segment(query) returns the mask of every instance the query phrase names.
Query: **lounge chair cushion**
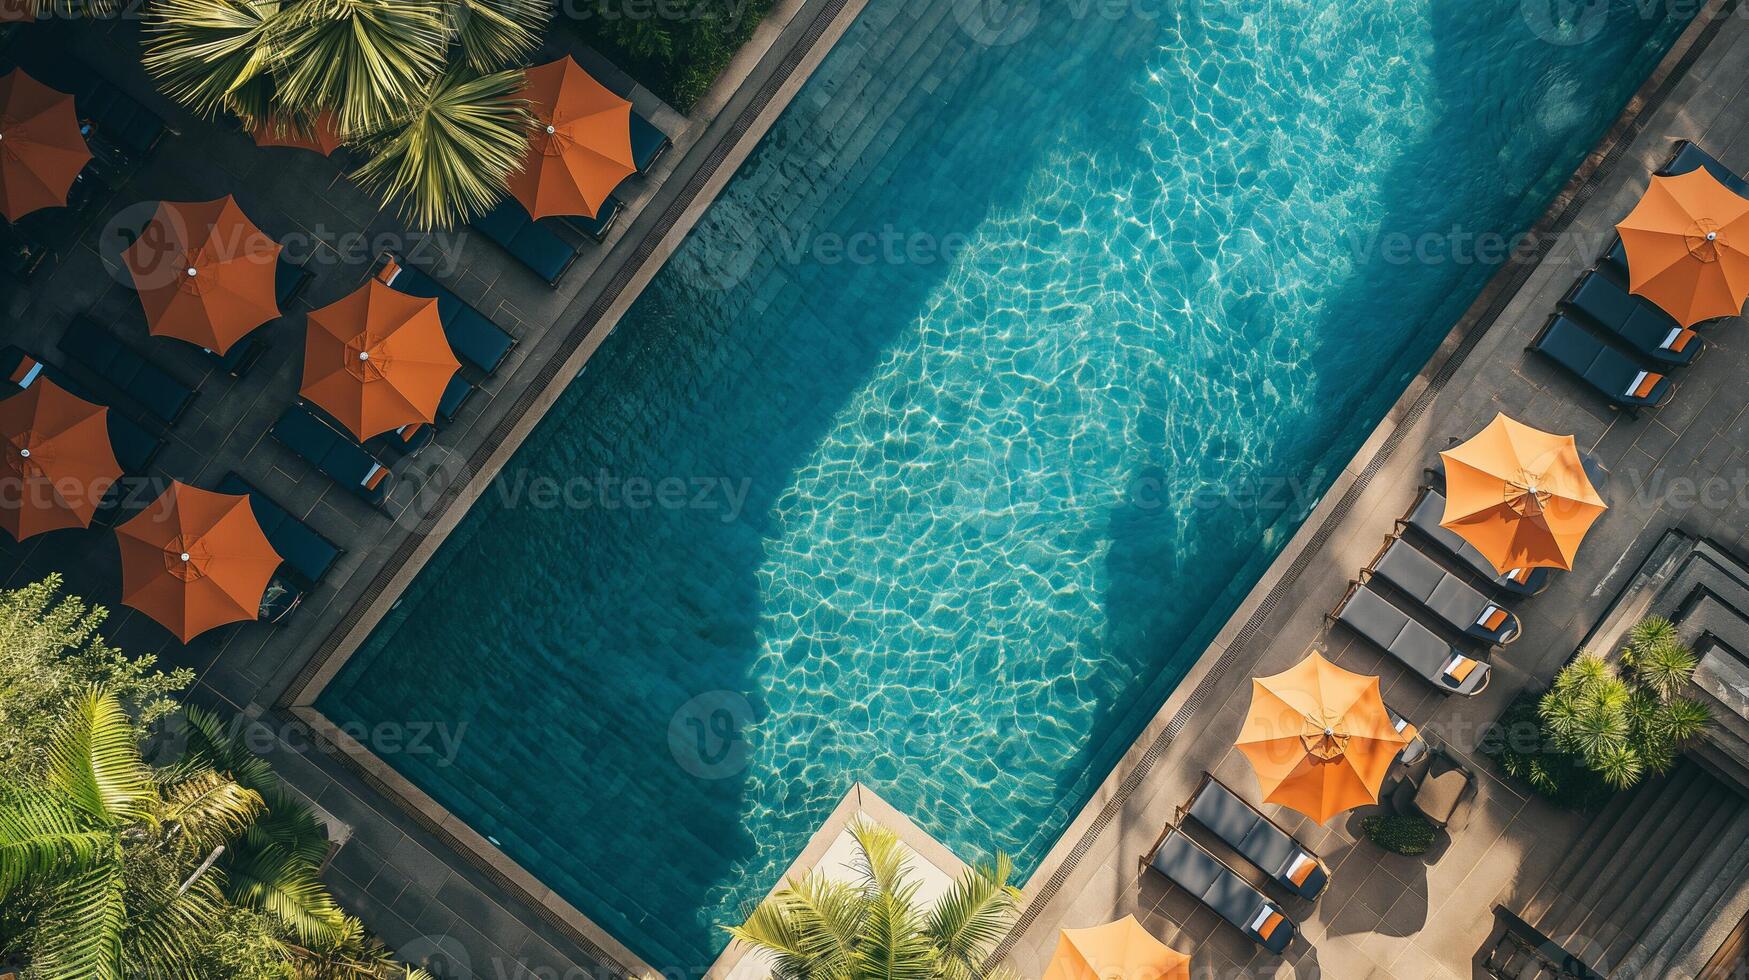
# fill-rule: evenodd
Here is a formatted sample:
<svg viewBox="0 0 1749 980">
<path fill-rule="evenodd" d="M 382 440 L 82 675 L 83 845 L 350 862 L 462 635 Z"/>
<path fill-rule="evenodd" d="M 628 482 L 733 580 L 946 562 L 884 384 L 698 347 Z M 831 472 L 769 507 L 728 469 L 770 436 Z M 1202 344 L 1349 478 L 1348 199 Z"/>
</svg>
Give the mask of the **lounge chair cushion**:
<svg viewBox="0 0 1749 980">
<path fill-rule="evenodd" d="M 549 227 L 534 220 L 518 202 L 511 198 L 507 198 L 491 211 L 473 221 L 473 227 L 500 246 L 550 284 L 556 283 L 578 255 L 578 248 L 567 242 Z"/>
<path fill-rule="evenodd" d="M 630 132 L 634 163 L 639 174 L 647 172 L 670 145 L 670 138 L 634 110 L 631 114 Z"/>
<path fill-rule="evenodd" d="M 1640 367 L 1625 355 L 1603 344 L 1565 315 L 1556 315 L 1550 321 L 1532 347 L 1571 372 L 1614 403 L 1629 407 L 1647 407 L 1659 404 L 1669 391 L 1668 378 L 1658 377 L 1640 393 Z"/>
<path fill-rule="evenodd" d="M 193 388 L 177 380 L 91 319 L 81 316 L 74 319 L 60 342 L 61 351 L 142 405 L 155 417 L 167 424 L 175 424 L 196 397 Z"/>
<path fill-rule="evenodd" d="M 1629 293 L 1621 284 L 1594 271 L 1581 276 L 1562 301 L 1606 330 L 1618 336 L 1641 353 L 1669 363 L 1688 363 L 1698 354 L 1702 345 L 1684 343 L 1679 351 L 1665 345 L 1670 341 L 1683 339 L 1684 331 L 1676 321 L 1654 304 Z"/>
<path fill-rule="evenodd" d="M 229 472 L 216 488 L 223 493 L 247 495 L 258 523 L 274 548 L 303 580 L 307 589 L 324 575 L 341 553 L 340 549 L 237 474 Z"/>
<path fill-rule="evenodd" d="M 1176 828 L 1169 831 L 1150 860 L 1150 865 L 1268 950 L 1279 953 L 1291 942 L 1295 930 L 1291 922 L 1284 921 L 1276 925 L 1267 936 L 1260 935 L 1252 925 L 1262 913 L 1280 913 L 1264 895 Z"/>
<path fill-rule="evenodd" d="M 1480 689 L 1488 674 L 1487 664 L 1481 664 L 1460 683 L 1453 683 L 1444 670 L 1457 651 L 1435 633 L 1384 598 L 1364 583 L 1354 588 L 1337 613 L 1337 619 L 1440 689 L 1468 695 Z"/>
<path fill-rule="evenodd" d="M 1390 544 L 1373 566 L 1373 572 L 1413 599 L 1452 628 L 1491 643 L 1503 643 L 1517 633 L 1516 619 L 1489 601 L 1486 597 L 1400 537 Z M 1498 620 L 1490 623 L 1488 617 L 1491 612 L 1499 612 Z"/>
</svg>

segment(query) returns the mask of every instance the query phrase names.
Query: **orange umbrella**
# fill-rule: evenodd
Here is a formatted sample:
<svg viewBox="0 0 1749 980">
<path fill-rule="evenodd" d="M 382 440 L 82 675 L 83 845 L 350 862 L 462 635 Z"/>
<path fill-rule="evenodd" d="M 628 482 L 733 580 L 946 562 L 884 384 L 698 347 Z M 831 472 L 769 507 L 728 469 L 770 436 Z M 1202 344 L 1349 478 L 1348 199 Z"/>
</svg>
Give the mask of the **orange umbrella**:
<svg viewBox="0 0 1749 980">
<path fill-rule="evenodd" d="M 261 598 L 282 560 L 262 533 L 247 496 L 222 494 L 175 483 L 154 504 L 116 529 L 122 560 L 122 601 L 164 625 L 184 643 L 205 631 L 231 622 L 256 620 Z"/>
<path fill-rule="evenodd" d="M 1541 567 L 1568 569 L 1589 527 L 1607 508 L 1591 482 L 1572 436 L 1557 436 L 1529 427 L 1500 413 L 1480 434 L 1441 455 L 1445 465 L 1447 500 L 1442 523 L 1476 547 L 1500 571 Z"/>
<path fill-rule="evenodd" d="M 1321 823 L 1346 809 L 1377 802 L 1382 779 L 1408 739 L 1396 730 L 1382 700 L 1378 677 L 1356 674 L 1336 666 L 1314 651 L 1294 667 L 1276 675 L 1254 679 L 1250 708 L 1236 747 L 1252 762 L 1267 802 L 1285 805 Z"/>
<path fill-rule="evenodd" d="M 373 279 L 345 299 L 310 313 L 301 395 L 324 408 L 361 440 L 413 422 L 433 422 L 444 390 L 460 366 L 445 337 L 435 299 L 410 296 Z"/>
<path fill-rule="evenodd" d="M 151 335 L 175 337 L 221 354 L 250 331 L 280 315 L 276 293 L 277 260 L 282 247 L 254 226 L 230 196 L 211 201 L 179 203 L 162 201 L 150 223 L 122 255 L 144 307 Z"/>
<path fill-rule="evenodd" d="M 71 185 L 92 157 L 81 131 L 72 96 L 47 87 L 18 68 L 0 77 L 0 212 L 9 222 L 42 208 L 65 205 Z"/>
<path fill-rule="evenodd" d="M 266 120 L 256 126 L 251 132 L 252 139 L 259 147 L 288 147 L 312 150 L 325 156 L 330 155 L 343 144 L 332 112 L 322 112 L 306 125 L 300 125 L 292 121 Z"/>
<path fill-rule="evenodd" d="M 88 527 L 101 500 L 122 473 L 111 446 L 107 423 L 108 409 L 74 396 L 44 377 L 0 404 L 0 437 L 5 443 L 0 462 L 0 525 L 19 541 L 41 532 L 72 527 Z"/>
<path fill-rule="evenodd" d="M 1152 935 L 1130 914 L 1106 925 L 1079 929 L 1062 929 L 1055 953 L 1043 975 L 1043 980 L 1190 980 L 1190 957 L 1165 945 Z"/>
<path fill-rule="evenodd" d="M 1749 288 L 1749 201 L 1722 185 L 1705 167 L 1677 176 L 1654 176 L 1646 193 L 1632 211 L 1617 227 L 1627 254 L 1631 292 L 1648 298 L 1686 327 L 1709 318 L 1740 314 Z"/>
<path fill-rule="evenodd" d="M 630 137 L 631 104 L 602 86 L 569 57 L 527 70 L 522 98 L 528 100 L 538 123 L 522 170 L 510 179 L 510 192 L 535 218 L 570 214 L 595 217 L 615 187 L 636 171 Z"/>
</svg>

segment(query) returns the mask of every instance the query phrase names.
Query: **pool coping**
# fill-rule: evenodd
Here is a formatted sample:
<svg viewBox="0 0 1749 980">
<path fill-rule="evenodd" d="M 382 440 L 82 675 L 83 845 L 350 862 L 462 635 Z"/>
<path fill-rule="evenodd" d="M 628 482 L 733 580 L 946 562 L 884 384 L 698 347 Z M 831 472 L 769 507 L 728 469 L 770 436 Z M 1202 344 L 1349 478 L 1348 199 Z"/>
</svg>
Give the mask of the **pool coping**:
<svg viewBox="0 0 1749 980">
<path fill-rule="evenodd" d="M 1348 514 L 1414 424 L 1450 382 L 1553 247 L 1560 231 L 1573 219 L 1646 122 L 1718 32 L 1740 0 L 1707 0 L 1526 233 L 1537 245 L 1528 253 L 1518 249 L 1490 278 L 1407 386 L 1212 640 L 1035 869 L 1023 889 L 1021 914 L 985 962 L 988 968 L 999 964 L 1034 924 L 1129 799 L 1225 678 L 1264 651 L 1251 648 L 1266 620 Z"/>
</svg>

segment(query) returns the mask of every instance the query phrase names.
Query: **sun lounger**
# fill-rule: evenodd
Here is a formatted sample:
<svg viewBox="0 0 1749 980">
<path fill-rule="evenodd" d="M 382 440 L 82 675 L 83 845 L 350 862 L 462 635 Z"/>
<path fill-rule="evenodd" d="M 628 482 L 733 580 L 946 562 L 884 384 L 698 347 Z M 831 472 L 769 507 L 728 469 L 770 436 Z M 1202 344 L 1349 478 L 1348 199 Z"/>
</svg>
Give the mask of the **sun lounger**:
<svg viewBox="0 0 1749 980">
<path fill-rule="evenodd" d="M 451 422 L 475 390 L 474 386 L 464 378 L 460 371 L 453 375 L 440 399 L 437 411 L 438 421 L 443 422 Z"/>
<path fill-rule="evenodd" d="M 344 550 L 329 541 L 239 474 L 230 471 L 215 488 L 221 493 L 249 495 L 254 513 L 263 532 L 305 589 L 311 587 L 323 577 Z"/>
<path fill-rule="evenodd" d="M 143 476 L 165 446 L 165 440 L 122 411 L 111 406 L 107 419 L 112 448 L 126 476 Z M 41 378 L 47 378 L 73 395 L 98 404 L 104 402 L 63 371 L 38 359 L 17 347 L 9 346 L 0 351 L 0 373 L 16 390 L 24 390 Z"/>
<path fill-rule="evenodd" d="M 1238 874 L 1178 829 L 1168 825 L 1143 862 L 1189 893 L 1255 942 L 1273 953 L 1280 954 L 1292 940 L 1297 928 L 1283 910 Z"/>
<path fill-rule="evenodd" d="M 1180 813 L 1193 819 L 1287 890 L 1301 898 L 1316 899 L 1329 880 L 1329 870 L 1313 853 L 1206 771 L 1202 781 Z"/>
<path fill-rule="evenodd" d="M 1632 410 L 1663 405 L 1675 390 L 1675 384 L 1665 375 L 1642 368 L 1628 356 L 1601 342 L 1568 317 L 1556 313 L 1548 321 L 1527 350 L 1542 354 L 1586 383 L 1614 405 Z"/>
<path fill-rule="evenodd" d="M 1577 280 L 1560 302 L 1623 341 L 1640 353 L 1655 360 L 1674 365 L 1685 365 L 1694 361 L 1705 347 L 1695 330 L 1684 328 L 1656 305 L 1630 293 L 1616 281 L 1596 271 L 1588 271 Z"/>
<path fill-rule="evenodd" d="M 100 135 L 132 158 L 135 163 L 143 161 L 156 147 L 168 130 L 165 121 L 150 109 L 99 75 L 87 64 L 60 45 L 41 46 L 28 43 L 14 43 L 7 54 L 30 75 L 50 87 L 74 95 L 76 114 L 92 123 Z"/>
<path fill-rule="evenodd" d="M 595 217 L 573 216 L 555 220 L 561 220 L 582 234 L 597 242 L 603 241 L 623 209 L 623 203 L 616 197 L 609 196 Z"/>
<path fill-rule="evenodd" d="M 631 140 L 634 163 L 638 172 L 642 174 L 646 174 L 672 145 L 670 138 L 659 130 L 648 120 L 634 110 L 631 114 Z"/>
<path fill-rule="evenodd" d="M 282 251 L 277 260 L 275 283 L 277 304 L 282 314 L 288 311 L 288 307 L 299 297 L 314 277 L 314 273 L 309 270 L 306 263 L 298 263 L 289 258 Z"/>
<path fill-rule="evenodd" d="M 284 560 L 266 589 L 261 604 L 260 617 L 267 622 L 279 622 L 297 607 L 341 553 L 340 549 L 233 471 L 227 474 L 217 487 L 218 492 L 248 496 L 257 521 L 273 548 Z"/>
<path fill-rule="evenodd" d="M 1442 493 L 1429 487 L 1422 487 L 1419 495 L 1407 515 L 1399 521 L 1400 525 L 1412 528 L 1443 549 L 1449 555 L 1467 565 L 1483 578 L 1492 581 L 1497 587 L 1517 595 L 1535 595 L 1547 588 L 1551 574 L 1549 568 L 1514 569 L 1502 574 L 1476 549 L 1455 532 L 1441 526 L 1446 503 Z"/>
<path fill-rule="evenodd" d="M 1406 766 L 1414 765 L 1427 755 L 1427 742 L 1421 735 L 1419 728 L 1398 712 L 1387 704 L 1386 710 L 1395 730 L 1407 738 L 1408 742 L 1398 754 L 1396 762 Z"/>
<path fill-rule="evenodd" d="M 169 425 L 174 425 L 185 414 L 195 397 L 195 389 L 177 379 L 124 343 L 111 332 L 87 317 L 81 316 L 74 319 L 60 341 L 60 348 L 69 358 L 123 393 L 146 409 L 150 415 Z"/>
<path fill-rule="evenodd" d="M 1486 688 L 1490 675 L 1489 665 L 1465 654 L 1364 583 L 1355 582 L 1331 614 L 1332 621 L 1343 624 L 1443 692 L 1474 696 Z"/>
<path fill-rule="evenodd" d="M 393 453 L 400 456 L 413 456 L 436 440 L 437 429 L 433 424 L 414 422 L 380 434 L 366 441 L 363 446 L 374 454 Z"/>
<path fill-rule="evenodd" d="M 301 404 L 290 407 L 271 428 L 271 435 L 323 473 L 369 503 L 381 507 L 386 500 L 392 483 L 392 475 L 384 465 L 346 434 L 313 414 L 309 408 Z"/>
<path fill-rule="evenodd" d="M 567 241 L 557 230 L 559 226 L 535 221 L 514 198 L 506 198 L 496 208 L 472 222 L 472 227 L 497 244 L 550 285 L 555 285 L 580 254 L 582 243 Z"/>
<path fill-rule="evenodd" d="M 1522 628 L 1517 616 L 1473 588 L 1402 537 L 1389 541 L 1367 570 L 1370 575 L 1388 582 L 1459 633 L 1491 645 L 1504 645 L 1518 638 Z"/>
<path fill-rule="evenodd" d="M 452 350 L 460 360 L 484 375 L 494 372 L 517 343 L 513 337 L 432 277 L 409 265 L 396 253 L 386 252 L 378 256 L 371 274 L 385 284 L 403 293 L 437 300 L 439 317 Z"/>
</svg>

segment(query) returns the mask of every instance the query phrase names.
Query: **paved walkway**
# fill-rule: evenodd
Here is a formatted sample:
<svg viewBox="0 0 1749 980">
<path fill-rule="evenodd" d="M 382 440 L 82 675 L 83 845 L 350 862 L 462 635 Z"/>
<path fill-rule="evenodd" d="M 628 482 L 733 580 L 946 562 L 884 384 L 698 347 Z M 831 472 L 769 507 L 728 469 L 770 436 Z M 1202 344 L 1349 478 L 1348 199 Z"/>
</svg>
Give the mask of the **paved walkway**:
<svg viewBox="0 0 1749 980">
<path fill-rule="evenodd" d="M 1062 927 L 1081 927 L 1131 912 L 1176 948 L 1194 952 L 1197 975 L 1390 976 L 1422 980 L 1473 975 L 1478 953 L 1496 928 L 1494 907 L 1535 891 L 1584 823 L 1497 777 L 1473 752 L 1486 726 L 1522 688 L 1551 678 L 1667 527 L 1675 526 L 1749 552 L 1748 386 L 1749 340 L 1737 319 L 1707 326 L 1708 353 L 1685 372 L 1673 403 L 1638 419 L 1616 413 L 1545 361 L 1523 351 L 1571 282 L 1594 258 L 1678 138 L 1691 138 L 1738 170 L 1749 168 L 1748 23 L 1730 15 L 1656 109 L 1639 119 L 1630 141 L 1573 200 L 1547 252 L 1481 335 L 1460 327 L 1336 485 L 1290 547 L 1052 855 L 1058 873 L 1042 870 L 1030 885 L 1027 918 L 1002 952 L 1021 975 L 1038 976 Z M 1206 768 L 1255 802 L 1257 781 L 1233 745 L 1249 700 L 1248 677 L 1277 672 L 1301 657 L 1311 645 L 1350 669 L 1383 676 L 1386 702 L 1457 749 L 1480 780 L 1466 823 L 1422 859 L 1390 856 L 1359 837 L 1360 810 L 1321 826 L 1276 806 L 1265 807 L 1335 868 L 1329 891 L 1312 907 L 1291 908 L 1304 936 L 1280 959 L 1263 952 L 1184 893 L 1138 863 Z M 1411 503 L 1425 468 L 1451 440 L 1468 436 L 1501 411 L 1554 431 L 1569 432 L 1611 470 L 1608 512 L 1591 533 L 1572 572 L 1558 576 L 1549 592 L 1517 604 L 1526 625 L 1524 639 L 1492 655 L 1496 678 L 1480 698 L 1446 698 L 1322 620 Z M 1730 492 L 1697 501 L 1688 488 L 1710 485 Z"/>
</svg>

